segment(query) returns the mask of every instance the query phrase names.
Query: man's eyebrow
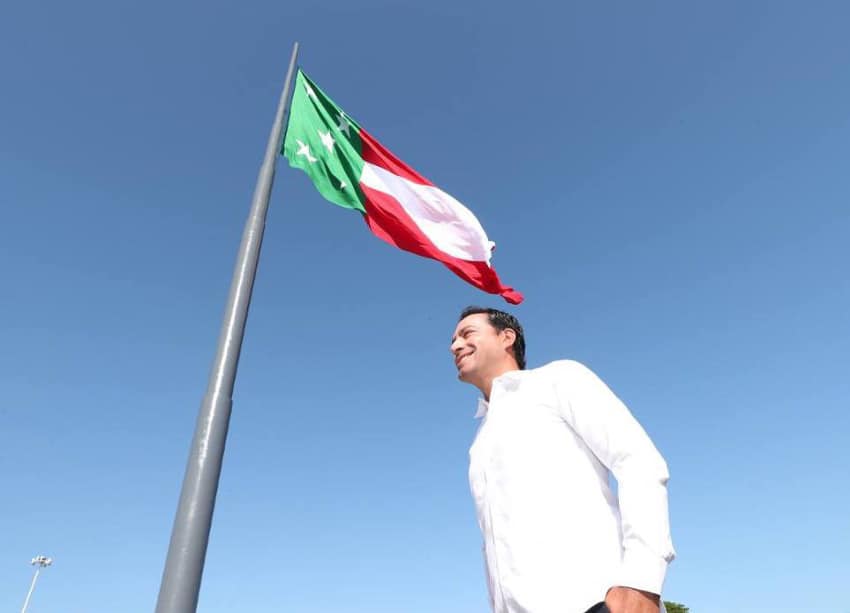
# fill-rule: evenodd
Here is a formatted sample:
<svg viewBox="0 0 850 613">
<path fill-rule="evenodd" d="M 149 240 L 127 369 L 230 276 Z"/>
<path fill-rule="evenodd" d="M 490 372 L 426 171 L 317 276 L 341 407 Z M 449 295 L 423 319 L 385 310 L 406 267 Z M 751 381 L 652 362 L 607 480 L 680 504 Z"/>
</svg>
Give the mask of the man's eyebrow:
<svg viewBox="0 0 850 613">
<path fill-rule="evenodd" d="M 458 336 L 462 336 L 465 333 L 471 328 L 475 327 L 470 325 L 465 325 L 458 333 L 458 334 L 452 336 L 451 340 L 452 344 L 456 339 Z"/>
</svg>

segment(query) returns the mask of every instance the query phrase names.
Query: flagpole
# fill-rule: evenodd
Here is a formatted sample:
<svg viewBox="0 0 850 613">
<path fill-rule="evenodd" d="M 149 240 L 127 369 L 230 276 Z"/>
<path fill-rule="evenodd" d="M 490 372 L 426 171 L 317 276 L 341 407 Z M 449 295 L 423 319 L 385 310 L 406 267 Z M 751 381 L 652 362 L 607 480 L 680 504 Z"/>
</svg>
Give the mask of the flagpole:
<svg viewBox="0 0 850 613">
<path fill-rule="evenodd" d="M 232 405 L 232 393 L 260 251 L 271 189 L 274 178 L 276 161 L 280 150 L 285 118 L 290 102 L 290 92 L 299 46 L 297 41 L 293 47 L 290 63 L 254 193 L 237 258 L 215 357 L 210 374 L 207 389 L 200 408 L 173 527 L 155 613 L 192 613 L 196 610 Z"/>
</svg>

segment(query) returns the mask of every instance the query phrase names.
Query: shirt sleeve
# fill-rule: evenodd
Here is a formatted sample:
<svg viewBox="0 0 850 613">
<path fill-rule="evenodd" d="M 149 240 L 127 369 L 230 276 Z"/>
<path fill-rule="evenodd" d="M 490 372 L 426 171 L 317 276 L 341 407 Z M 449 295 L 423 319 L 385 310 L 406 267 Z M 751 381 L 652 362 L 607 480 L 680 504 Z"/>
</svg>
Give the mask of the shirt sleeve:
<svg viewBox="0 0 850 613">
<path fill-rule="evenodd" d="M 667 491 L 669 475 L 666 463 L 641 426 L 615 394 L 590 370 L 576 361 L 556 362 L 555 386 L 562 416 L 599 460 L 608 468 L 617 480 L 622 533 L 623 557 L 613 585 L 635 588 L 657 594 L 661 593 L 667 566 L 675 556 L 670 533 Z"/>
<path fill-rule="evenodd" d="M 488 594 L 488 600 L 491 610 L 495 610 L 494 591 L 492 580 L 485 548 L 482 544 L 482 555 L 484 566 L 485 576 Z"/>
</svg>

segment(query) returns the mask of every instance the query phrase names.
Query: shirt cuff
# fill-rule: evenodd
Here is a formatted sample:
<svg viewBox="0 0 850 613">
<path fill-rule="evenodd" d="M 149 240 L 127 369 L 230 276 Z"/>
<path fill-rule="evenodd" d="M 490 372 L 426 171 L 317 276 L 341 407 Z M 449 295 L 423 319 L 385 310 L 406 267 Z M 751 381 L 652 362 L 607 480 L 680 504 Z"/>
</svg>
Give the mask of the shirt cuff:
<svg viewBox="0 0 850 613">
<path fill-rule="evenodd" d="M 640 549 L 625 549 L 623 556 L 623 560 L 617 577 L 616 586 L 628 587 L 660 595 L 662 591 L 663 584 L 668 564 L 667 560 L 646 550 Z"/>
</svg>

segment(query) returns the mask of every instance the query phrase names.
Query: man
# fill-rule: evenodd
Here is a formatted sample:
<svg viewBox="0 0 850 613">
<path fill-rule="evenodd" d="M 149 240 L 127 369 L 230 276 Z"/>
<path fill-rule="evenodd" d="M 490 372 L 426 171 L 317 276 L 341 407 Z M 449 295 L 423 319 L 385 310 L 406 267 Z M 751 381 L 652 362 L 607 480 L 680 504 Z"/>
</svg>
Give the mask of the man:
<svg viewBox="0 0 850 613">
<path fill-rule="evenodd" d="M 484 541 L 484 554 L 492 609 L 496 613 L 660 613 L 660 594 L 667 566 L 674 556 L 669 530 L 666 483 L 669 477 L 666 463 L 630 412 L 599 378 L 578 362 L 563 360 L 525 371 L 525 341 L 521 324 L 511 315 L 494 309 L 470 307 L 463 311 L 450 344 L 460 380 L 478 387 L 482 394 L 477 417 L 483 418 L 470 451 L 470 484 Z M 618 481 L 618 496 L 608 486 L 611 473 Z"/>
</svg>

